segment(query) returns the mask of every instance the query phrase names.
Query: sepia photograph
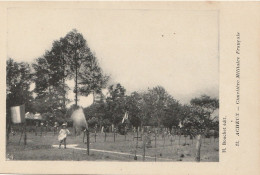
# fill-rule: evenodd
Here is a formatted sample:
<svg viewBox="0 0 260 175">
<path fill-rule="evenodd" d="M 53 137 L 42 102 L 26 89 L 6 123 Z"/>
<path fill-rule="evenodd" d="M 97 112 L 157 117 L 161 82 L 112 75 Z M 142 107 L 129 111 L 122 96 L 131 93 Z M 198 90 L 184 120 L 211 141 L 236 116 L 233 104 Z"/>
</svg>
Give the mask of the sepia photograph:
<svg viewBox="0 0 260 175">
<path fill-rule="evenodd" d="M 212 1 L 190 2 L 114 2 L 110 1 L 74 2 L 32 2 L 0 2 L 0 74 L 1 100 L 0 111 L 4 114 L 0 119 L 0 174 L 122 174 L 133 175 L 137 174 L 220 175 L 258 175 L 260 171 L 260 141 L 259 137 L 260 91 L 259 77 L 260 67 L 259 51 L 260 37 L 260 2 L 224 2 Z"/>
<path fill-rule="evenodd" d="M 8 8 L 7 13 L 7 46 L 6 69 L 6 161 L 58 161 L 108 161 L 131 162 L 219 162 L 219 10 L 176 10 L 130 9 L 46 8 Z"/>
</svg>

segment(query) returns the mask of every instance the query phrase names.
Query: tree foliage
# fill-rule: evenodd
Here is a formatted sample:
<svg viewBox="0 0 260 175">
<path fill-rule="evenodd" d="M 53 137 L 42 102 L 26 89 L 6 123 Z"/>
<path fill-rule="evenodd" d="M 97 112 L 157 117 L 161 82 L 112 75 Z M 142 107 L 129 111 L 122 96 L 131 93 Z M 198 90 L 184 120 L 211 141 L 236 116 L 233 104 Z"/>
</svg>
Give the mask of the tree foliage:
<svg viewBox="0 0 260 175">
<path fill-rule="evenodd" d="M 126 90 L 125 89 L 122 85 L 118 83 L 119 84 L 114 85 L 110 85 L 108 88 L 109 92 L 109 95 L 106 100 L 107 104 L 107 109 L 106 118 L 107 116 L 112 124 L 116 125 L 122 121 L 123 116 L 126 111 L 126 99 L 125 94 Z"/>
<path fill-rule="evenodd" d="M 17 63 L 12 59 L 8 59 L 6 63 L 7 65 L 6 70 L 7 74 L 6 78 L 7 90 L 7 114 L 10 106 L 25 104 L 26 111 L 33 112 L 38 112 L 45 115 L 48 118 L 55 118 L 60 121 L 68 120 L 74 110 L 78 108 L 78 95 L 87 96 L 91 94 L 102 94 L 102 89 L 107 88 L 109 94 L 102 100 L 84 109 L 85 115 L 90 127 L 99 126 L 104 126 L 107 128 L 113 124 L 122 127 L 121 122 L 125 113 L 128 112 L 128 124 L 136 127 L 149 126 L 157 127 L 178 128 L 179 123 L 183 123 L 183 129 L 190 132 L 194 129 L 198 129 L 218 128 L 218 123 L 211 118 L 211 114 L 219 107 L 219 99 L 204 95 L 191 99 L 190 105 L 183 105 L 167 92 L 165 88 L 161 86 L 157 86 L 142 92 L 133 92 L 129 95 L 126 94 L 126 89 L 119 83 L 107 87 L 109 77 L 103 72 L 94 52 L 90 49 L 86 40 L 81 33 L 76 30 L 72 30 L 65 36 L 53 42 L 51 49 L 47 51 L 32 64 L 33 71 L 28 63 Z M 75 104 L 68 109 L 66 107 L 69 101 L 67 95 L 69 88 L 65 81 L 74 79 L 75 85 L 73 91 L 75 94 Z M 35 83 L 35 91 L 36 97 L 34 98 L 30 89 L 31 82 Z"/>
<path fill-rule="evenodd" d="M 62 53 L 64 57 L 69 68 L 70 77 L 74 78 L 75 84 L 74 90 L 75 96 L 75 103 L 77 106 L 79 92 L 81 95 L 88 96 L 91 92 L 95 92 L 99 93 L 101 92 L 101 88 L 105 86 L 107 79 L 107 77 L 103 75 L 101 68 L 100 68 L 96 58 L 92 51 L 90 49 L 86 41 L 81 33 L 74 29 L 70 32 L 63 38 L 60 39 L 62 47 Z"/>
<path fill-rule="evenodd" d="M 9 58 L 6 63 L 6 84 L 7 108 L 11 107 L 12 106 L 25 104 L 25 109 L 26 111 L 30 111 L 32 101 L 33 101 L 32 93 L 30 90 L 30 86 L 32 81 L 32 77 L 30 65 L 28 63 L 22 62 L 19 63 L 14 61 L 13 59 Z"/>
</svg>

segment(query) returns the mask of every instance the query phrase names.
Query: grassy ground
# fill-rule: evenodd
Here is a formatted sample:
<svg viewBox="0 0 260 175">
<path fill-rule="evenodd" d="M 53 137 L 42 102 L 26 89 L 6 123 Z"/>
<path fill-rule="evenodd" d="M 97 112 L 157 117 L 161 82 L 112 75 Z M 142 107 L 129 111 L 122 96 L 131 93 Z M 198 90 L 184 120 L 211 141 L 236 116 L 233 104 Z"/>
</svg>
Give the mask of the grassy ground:
<svg viewBox="0 0 260 175">
<path fill-rule="evenodd" d="M 137 135 L 129 132 L 127 136 L 117 134 L 114 141 L 114 133 L 107 133 L 106 142 L 105 139 L 105 134 L 98 133 L 96 137 L 96 143 L 94 133 L 90 134 L 90 155 L 87 155 L 87 150 L 79 150 L 70 148 L 64 149 L 65 148 L 59 149 L 52 146 L 54 145 L 58 145 L 57 135 L 55 136 L 50 132 L 41 136 L 37 136 L 33 133 L 27 133 L 27 144 L 25 147 L 22 140 L 20 145 L 18 144 L 20 136 L 20 134 L 10 135 L 10 139 L 6 149 L 6 158 L 9 160 L 76 160 L 105 161 L 136 161 L 134 159 L 135 151 L 138 156 L 137 161 L 143 161 L 142 154 L 143 156 L 143 146 L 142 148 L 143 141 L 138 140 L 138 145 L 136 150 L 137 141 L 132 138 Z M 153 135 L 152 138 L 152 148 L 146 148 L 145 153 L 146 157 L 145 161 L 155 161 L 155 155 L 156 157 L 156 161 L 183 161 L 187 162 L 194 161 L 195 155 L 195 146 L 196 148 L 195 140 L 191 140 L 187 137 L 186 139 L 182 136 L 179 143 L 179 137 L 175 136 L 173 140 L 167 137 L 164 140 L 160 135 L 157 139 L 155 149 L 155 143 Z M 210 138 L 202 138 L 201 155 L 201 161 L 208 162 L 215 162 L 219 161 L 218 139 Z M 67 141 L 67 145 L 76 144 L 78 148 L 87 148 L 86 144 L 83 143 L 83 135 L 78 136 L 68 136 Z M 132 155 L 127 155 L 99 152 L 92 150 L 91 149 L 111 151 L 127 153 Z"/>
</svg>

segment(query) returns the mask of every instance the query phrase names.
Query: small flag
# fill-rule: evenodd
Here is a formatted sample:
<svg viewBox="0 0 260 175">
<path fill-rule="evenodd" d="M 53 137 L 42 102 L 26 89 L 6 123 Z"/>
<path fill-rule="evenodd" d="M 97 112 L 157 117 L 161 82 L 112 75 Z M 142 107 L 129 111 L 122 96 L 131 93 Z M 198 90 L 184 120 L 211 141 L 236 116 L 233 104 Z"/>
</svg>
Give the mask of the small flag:
<svg viewBox="0 0 260 175">
<path fill-rule="evenodd" d="M 124 121 L 128 119 L 128 113 L 126 112 L 122 120 L 122 123 L 124 123 Z"/>
<path fill-rule="evenodd" d="M 17 106 L 11 107 L 11 114 L 12 122 L 15 123 L 21 123 L 25 122 L 25 106 L 23 105 L 19 106 Z"/>
<path fill-rule="evenodd" d="M 178 126 L 181 128 L 183 127 L 182 123 L 180 121 Z"/>
<path fill-rule="evenodd" d="M 84 113 L 82 108 L 80 108 L 76 110 L 72 113 L 71 117 L 73 121 L 74 126 L 79 127 L 89 128 L 88 127 L 88 126 Z"/>
</svg>

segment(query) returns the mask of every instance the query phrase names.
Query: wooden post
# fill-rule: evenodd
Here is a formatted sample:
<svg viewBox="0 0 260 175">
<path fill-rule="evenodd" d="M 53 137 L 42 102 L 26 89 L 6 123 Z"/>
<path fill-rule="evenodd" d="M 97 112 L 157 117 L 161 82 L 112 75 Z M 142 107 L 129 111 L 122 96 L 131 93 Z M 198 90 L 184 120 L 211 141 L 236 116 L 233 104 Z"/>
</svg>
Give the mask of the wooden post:
<svg viewBox="0 0 260 175">
<path fill-rule="evenodd" d="M 24 127 L 24 145 L 27 145 L 27 137 L 26 126 L 26 122 L 25 120 Z"/>
<path fill-rule="evenodd" d="M 137 131 L 137 138 L 136 138 L 137 140 L 136 145 L 136 149 L 138 146 L 138 129 Z"/>
<path fill-rule="evenodd" d="M 41 135 L 42 137 L 42 124 L 40 127 Z"/>
<path fill-rule="evenodd" d="M 156 149 L 156 139 L 157 135 L 155 131 L 155 163 L 156 161 L 157 152 Z"/>
<path fill-rule="evenodd" d="M 141 126 L 141 135 L 140 139 L 142 142 L 143 138 L 143 128 Z"/>
<path fill-rule="evenodd" d="M 115 141 L 115 129 L 114 131 L 114 143 Z"/>
<path fill-rule="evenodd" d="M 89 137 L 89 131 L 87 129 L 86 133 L 87 131 L 87 153 L 89 156 L 89 151 L 90 147 L 89 149 L 90 142 Z"/>
<path fill-rule="evenodd" d="M 134 160 L 137 160 L 137 156 L 136 156 L 138 145 L 138 129 L 137 131 L 136 144 L 135 155 Z"/>
<path fill-rule="evenodd" d="M 146 141 L 145 140 L 147 139 L 143 138 L 143 161 L 145 161 L 145 153 Z"/>
<path fill-rule="evenodd" d="M 37 133 L 38 121 L 35 126 L 35 136 L 37 136 Z"/>
<path fill-rule="evenodd" d="M 163 139 L 164 137 L 163 148 L 165 145 L 165 134 L 164 136 Z"/>
<path fill-rule="evenodd" d="M 106 130 L 105 133 L 105 140 L 104 140 L 106 143 Z"/>
<path fill-rule="evenodd" d="M 86 132 L 86 130 L 84 130 L 83 133 L 83 143 L 84 143 Z"/>
<path fill-rule="evenodd" d="M 95 143 L 96 141 L 96 129 L 95 131 Z"/>
<path fill-rule="evenodd" d="M 22 129 L 19 141 L 19 146 L 20 144 L 24 130 L 23 126 Z"/>
<path fill-rule="evenodd" d="M 196 155 L 195 160 L 198 162 L 200 162 L 200 156 L 201 142 L 201 137 L 200 133 L 197 137 L 196 150 Z"/>
</svg>

